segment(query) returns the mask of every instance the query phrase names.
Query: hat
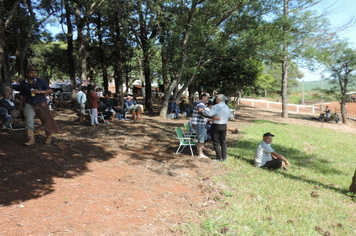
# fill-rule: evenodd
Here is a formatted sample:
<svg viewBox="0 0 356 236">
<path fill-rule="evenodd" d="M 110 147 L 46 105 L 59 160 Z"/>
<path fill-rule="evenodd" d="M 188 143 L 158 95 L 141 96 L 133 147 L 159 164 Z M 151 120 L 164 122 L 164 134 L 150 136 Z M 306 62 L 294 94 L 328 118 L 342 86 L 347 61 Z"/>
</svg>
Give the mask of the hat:
<svg viewBox="0 0 356 236">
<path fill-rule="evenodd" d="M 264 134 L 263 137 L 270 136 L 274 137 L 274 135 L 269 132 L 268 132 Z"/>
<path fill-rule="evenodd" d="M 28 65 L 25 70 L 25 73 L 27 73 L 31 71 L 40 71 L 36 69 L 31 65 Z"/>
<path fill-rule="evenodd" d="M 188 101 L 186 99 L 182 99 L 184 101 Z"/>
</svg>

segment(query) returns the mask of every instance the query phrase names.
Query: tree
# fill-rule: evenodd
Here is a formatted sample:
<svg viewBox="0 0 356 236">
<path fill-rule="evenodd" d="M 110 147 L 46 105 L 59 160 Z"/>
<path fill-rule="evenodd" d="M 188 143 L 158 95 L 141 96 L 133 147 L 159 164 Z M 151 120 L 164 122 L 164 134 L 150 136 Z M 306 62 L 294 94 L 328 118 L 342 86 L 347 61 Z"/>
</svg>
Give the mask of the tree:
<svg viewBox="0 0 356 236">
<path fill-rule="evenodd" d="M 170 17 L 166 26 L 168 38 L 166 39 L 168 47 L 168 51 L 174 51 L 174 56 L 168 56 L 168 64 L 174 68 L 174 73 L 170 73 L 171 81 L 165 93 L 160 113 L 160 117 L 165 117 L 168 105 L 168 100 L 172 93 L 177 90 L 178 84 L 184 84 L 183 88 L 173 96 L 177 97 L 191 84 L 196 81 L 196 76 L 202 66 L 208 63 L 212 60 L 226 55 L 215 55 L 209 53 L 211 48 L 224 46 L 225 48 L 229 45 L 222 43 L 240 37 L 244 30 L 252 29 L 256 29 L 262 20 L 262 15 L 269 12 L 275 1 L 216 1 L 214 2 L 201 0 L 203 1 L 192 1 L 183 7 L 181 6 L 176 10 L 169 11 L 175 13 Z M 179 45 L 178 49 L 172 45 Z"/>
<path fill-rule="evenodd" d="M 281 95 L 282 79 L 281 75 L 282 73 L 282 64 L 280 63 L 271 63 L 267 68 L 267 73 L 271 75 L 272 76 L 274 80 L 271 90 Z M 299 69 L 299 68 L 296 63 L 292 62 L 290 62 L 288 72 L 287 91 L 288 95 L 294 86 L 295 87 L 299 85 L 299 82 L 296 80 L 304 77 L 304 75 Z"/>
<path fill-rule="evenodd" d="M 274 80 L 272 76 L 273 75 L 267 74 L 263 74 L 258 77 L 256 81 L 255 79 L 255 86 L 260 88 L 263 89 L 264 93 L 264 97 L 267 97 L 267 90 L 272 88 L 272 83 L 273 85 Z"/>
<path fill-rule="evenodd" d="M 347 121 L 346 106 L 348 86 L 356 83 L 356 77 L 353 73 L 356 69 L 356 50 L 350 47 L 348 43 L 344 41 L 337 41 L 335 42 L 331 42 L 323 48 L 318 48 L 314 53 L 316 54 L 315 59 L 317 61 L 321 64 L 326 72 L 330 72 L 331 74 L 329 79 L 333 82 L 338 84 L 340 88 L 340 92 L 339 97 L 341 110 L 342 122 L 345 124 L 349 123 Z"/>
<path fill-rule="evenodd" d="M 282 65 L 282 82 L 281 86 L 282 104 L 282 117 L 288 118 L 288 108 L 287 104 L 288 98 L 288 75 L 290 63 L 302 56 L 307 44 L 313 43 L 314 47 L 318 43 L 327 41 L 332 36 L 344 28 L 353 24 L 353 20 L 335 29 L 331 29 L 329 23 L 325 18 L 331 11 L 331 7 L 328 7 L 320 14 L 310 10 L 324 0 L 280 0 L 276 7 L 276 18 L 271 21 L 272 23 L 270 31 L 273 32 L 274 37 L 266 40 L 265 45 L 271 45 L 271 50 L 269 50 L 271 61 L 279 63 Z"/>
</svg>

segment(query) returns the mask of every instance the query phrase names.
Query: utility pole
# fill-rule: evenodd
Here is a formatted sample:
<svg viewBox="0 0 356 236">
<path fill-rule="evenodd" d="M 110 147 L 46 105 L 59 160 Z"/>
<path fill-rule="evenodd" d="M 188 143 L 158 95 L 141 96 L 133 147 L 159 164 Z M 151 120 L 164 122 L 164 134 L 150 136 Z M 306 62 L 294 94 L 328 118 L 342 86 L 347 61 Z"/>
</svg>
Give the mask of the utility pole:
<svg viewBox="0 0 356 236">
<path fill-rule="evenodd" d="M 322 96 L 321 110 L 321 111 L 325 110 L 323 108 L 323 101 L 324 103 L 323 98 L 323 83 L 324 75 L 321 75 L 322 83 L 322 94 L 321 98 Z"/>
<path fill-rule="evenodd" d="M 304 81 L 303 79 L 302 88 L 302 105 L 304 105 Z"/>
</svg>

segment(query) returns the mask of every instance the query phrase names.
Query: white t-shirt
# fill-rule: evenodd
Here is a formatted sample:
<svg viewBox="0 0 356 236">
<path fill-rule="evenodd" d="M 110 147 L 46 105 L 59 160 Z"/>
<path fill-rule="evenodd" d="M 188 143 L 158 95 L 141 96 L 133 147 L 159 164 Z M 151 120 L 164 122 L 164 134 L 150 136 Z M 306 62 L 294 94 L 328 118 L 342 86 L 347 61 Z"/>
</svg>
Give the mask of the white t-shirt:
<svg viewBox="0 0 356 236">
<path fill-rule="evenodd" d="M 261 167 L 265 165 L 265 163 L 272 160 L 272 157 L 270 153 L 275 151 L 271 148 L 271 146 L 270 145 L 263 141 L 257 146 L 257 147 L 254 158 L 255 158 L 255 164 L 257 167 Z"/>
<path fill-rule="evenodd" d="M 87 99 L 86 98 L 86 94 L 84 92 L 80 91 L 77 93 L 77 100 L 79 104 L 85 104 Z"/>
</svg>

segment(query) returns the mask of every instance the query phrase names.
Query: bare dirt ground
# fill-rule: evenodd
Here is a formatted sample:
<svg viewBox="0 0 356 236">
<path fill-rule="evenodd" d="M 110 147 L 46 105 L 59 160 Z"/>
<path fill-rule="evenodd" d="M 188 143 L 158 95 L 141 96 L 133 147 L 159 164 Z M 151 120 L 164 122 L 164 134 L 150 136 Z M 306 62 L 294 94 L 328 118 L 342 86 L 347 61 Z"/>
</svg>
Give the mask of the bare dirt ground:
<svg viewBox="0 0 356 236">
<path fill-rule="evenodd" d="M 10 132 L 1 132 L 0 140 L 0 235 L 180 235 L 185 233 L 178 230 L 180 225 L 193 221 L 199 223 L 201 214 L 208 209 L 221 206 L 214 201 L 220 198 L 224 187 L 213 184 L 212 177 L 224 173 L 224 166 L 209 159 L 200 159 L 196 156 L 192 157 L 188 148 L 183 153 L 175 155 L 178 144 L 174 128 L 181 126 L 188 118 L 174 120 L 159 118 L 156 113 L 150 116 L 144 114 L 140 122 L 126 121 L 115 121 L 109 124 L 101 124 L 97 127 L 89 127 L 88 123 L 80 124 L 74 110 L 64 108 L 53 112 L 61 132 L 54 136 L 52 145 L 44 145 L 44 130 L 40 125 L 35 129 L 36 145 L 31 147 L 24 147 L 23 143 L 26 139 L 24 131 Z M 344 132 L 356 132 L 354 123 L 349 125 L 322 123 L 312 120 L 313 115 L 301 113 L 292 113 L 289 119 L 280 118 L 280 111 L 241 105 L 236 113 L 237 120 L 229 123 L 228 128 L 235 128 L 243 124 L 249 125 L 254 119 L 265 119 L 278 122 L 291 123 L 322 127 Z M 239 135 L 232 134 L 228 137 L 228 146 L 237 141 Z M 215 157 L 212 145 L 208 143 L 206 152 L 208 156 Z"/>
</svg>

